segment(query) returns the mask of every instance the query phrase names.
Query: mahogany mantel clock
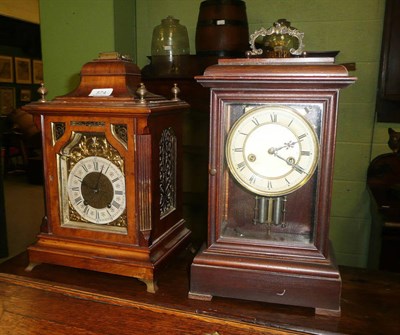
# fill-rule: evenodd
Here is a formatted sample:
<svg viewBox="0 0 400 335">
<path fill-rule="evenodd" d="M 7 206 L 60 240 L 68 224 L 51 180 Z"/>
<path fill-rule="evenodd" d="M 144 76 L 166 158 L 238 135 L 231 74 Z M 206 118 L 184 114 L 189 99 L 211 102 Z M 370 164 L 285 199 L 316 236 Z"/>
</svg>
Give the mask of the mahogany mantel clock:
<svg viewBox="0 0 400 335">
<path fill-rule="evenodd" d="M 187 241 L 189 232 L 182 217 L 182 116 L 188 105 L 177 98 L 170 100 L 148 93 L 140 83 L 140 71 L 134 63 L 117 56 L 107 55 L 106 59 L 100 58 L 84 65 L 81 72 L 81 82 L 78 88 L 69 94 L 50 101 L 34 102 L 23 108 L 34 115 L 35 119 L 41 125 L 45 176 L 46 216 L 37 243 L 29 248 L 30 270 L 38 263 L 44 262 L 135 277 L 146 283 L 148 292 L 156 291 L 156 274 L 165 261 Z"/>
<path fill-rule="evenodd" d="M 211 89 L 211 115 L 210 128 L 208 245 L 194 258 L 192 265 L 189 298 L 210 299 L 214 296 L 230 297 L 276 303 L 312 307 L 319 313 L 338 313 L 340 308 L 341 278 L 334 260 L 328 236 L 336 129 L 338 91 L 354 82 L 355 78 L 349 76 L 345 67 L 333 64 L 333 59 L 297 58 L 281 59 L 242 59 L 220 60 L 218 64 L 207 68 L 203 76 L 196 77 L 201 84 Z"/>
</svg>

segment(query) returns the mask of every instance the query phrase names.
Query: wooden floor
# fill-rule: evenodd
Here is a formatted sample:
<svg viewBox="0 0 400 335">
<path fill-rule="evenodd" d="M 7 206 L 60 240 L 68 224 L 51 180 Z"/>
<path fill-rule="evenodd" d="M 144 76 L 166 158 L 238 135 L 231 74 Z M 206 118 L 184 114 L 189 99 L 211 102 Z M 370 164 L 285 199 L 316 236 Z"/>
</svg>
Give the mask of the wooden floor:
<svg viewBox="0 0 400 335">
<path fill-rule="evenodd" d="M 400 274 L 376 272 L 345 267 L 340 269 L 343 279 L 342 302 L 342 317 L 315 316 L 313 309 L 214 297 L 211 302 L 187 299 L 189 268 L 192 255 L 186 252 L 163 272 L 159 279 L 159 291 L 155 294 L 147 293 L 145 285 L 136 279 L 45 264 L 38 266 L 30 273 L 24 271 L 28 261 L 25 253 L 0 265 L 0 334 L 20 335 L 41 334 L 59 335 L 64 334 L 105 334 L 109 335 L 138 334 L 196 334 L 200 335 L 211 334 L 227 335 L 260 334 L 397 334 L 400 328 Z"/>
</svg>

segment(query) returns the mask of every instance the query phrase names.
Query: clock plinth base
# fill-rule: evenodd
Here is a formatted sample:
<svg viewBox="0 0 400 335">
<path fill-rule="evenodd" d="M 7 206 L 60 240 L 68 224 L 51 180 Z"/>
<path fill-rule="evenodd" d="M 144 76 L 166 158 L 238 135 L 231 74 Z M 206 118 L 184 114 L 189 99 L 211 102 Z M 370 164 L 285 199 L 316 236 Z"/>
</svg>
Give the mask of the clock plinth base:
<svg viewBox="0 0 400 335">
<path fill-rule="evenodd" d="M 183 219 L 176 227 L 150 247 L 128 246 L 122 247 L 118 245 L 110 243 L 109 244 L 87 241 L 83 242 L 77 239 L 57 237 L 44 233 L 40 234 L 36 243 L 28 248 L 29 260 L 30 262 L 25 271 L 32 271 L 34 267 L 42 263 L 46 263 L 83 269 L 126 276 L 135 278 L 146 284 L 147 293 L 155 293 L 157 290 L 157 278 L 159 270 L 175 255 L 183 249 L 189 242 L 190 232 L 184 225 L 185 221 Z"/>
<path fill-rule="evenodd" d="M 340 308 L 336 310 L 327 309 L 319 308 L 315 308 L 315 314 L 318 315 L 334 317 L 340 317 L 341 315 L 341 308 Z"/>
<path fill-rule="evenodd" d="M 341 279 L 339 271 L 331 259 L 326 259 L 319 262 L 311 262 L 305 259 L 277 260 L 272 258 L 244 255 L 230 254 L 222 252 L 214 252 L 206 249 L 195 257 L 191 267 L 191 274 L 189 298 L 200 300 L 210 300 L 214 296 L 232 298 L 314 308 L 316 314 L 340 316 Z"/>
</svg>

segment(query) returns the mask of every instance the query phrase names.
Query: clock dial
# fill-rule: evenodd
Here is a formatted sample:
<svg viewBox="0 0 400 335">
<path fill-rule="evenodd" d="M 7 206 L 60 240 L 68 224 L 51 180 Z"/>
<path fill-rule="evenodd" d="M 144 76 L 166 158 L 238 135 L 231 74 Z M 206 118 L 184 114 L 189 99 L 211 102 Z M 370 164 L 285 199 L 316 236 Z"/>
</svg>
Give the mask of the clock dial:
<svg viewBox="0 0 400 335">
<path fill-rule="evenodd" d="M 110 161 L 102 157 L 94 156 L 89 156 L 77 162 L 70 171 L 68 178 L 68 196 L 70 203 L 83 219 L 96 224 L 107 224 L 115 220 L 124 212 L 126 204 L 125 193 L 125 179 L 120 169 Z"/>
<path fill-rule="evenodd" d="M 237 120 L 229 132 L 226 144 L 226 157 L 229 169 L 236 180 L 247 189 L 256 194 L 264 196 L 279 196 L 291 193 L 299 188 L 307 182 L 313 174 L 317 165 L 319 148 L 317 136 L 310 123 L 294 109 L 286 106 L 265 106 L 254 108 L 248 111 Z"/>
</svg>

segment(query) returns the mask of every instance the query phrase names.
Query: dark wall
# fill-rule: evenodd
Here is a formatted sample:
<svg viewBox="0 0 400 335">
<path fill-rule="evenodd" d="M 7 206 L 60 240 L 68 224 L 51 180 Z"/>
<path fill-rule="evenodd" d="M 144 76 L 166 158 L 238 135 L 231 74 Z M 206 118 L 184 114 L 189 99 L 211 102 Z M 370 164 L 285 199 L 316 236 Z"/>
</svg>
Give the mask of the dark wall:
<svg viewBox="0 0 400 335">
<path fill-rule="evenodd" d="M 31 63 L 31 70 L 33 74 L 33 60 L 41 60 L 42 56 L 41 51 L 40 25 L 19 20 L 0 15 L 0 55 L 13 57 L 13 62 L 16 56 L 17 57 L 29 59 Z M 31 100 L 36 100 L 40 97 L 37 91 L 39 84 L 20 84 L 16 82 L 15 69 L 15 62 L 14 65 L 14 82 L 10 83 L 0 82 L 0 87 L 11 87 L 15 88 L 15 104 L 17 109 L 30 101 L 21 101 L 21 90 L 29 90 L 31 93 Z"/>
<path fill-rule="evenodd" d="M 41 59 L 40 25 L 10 18 L 4 16 L 0 16 L 0 46 L 6 46 L 12 48 L 16 54 L 16 56 L 27 57 L 34 59 Z"/>
</svg>

